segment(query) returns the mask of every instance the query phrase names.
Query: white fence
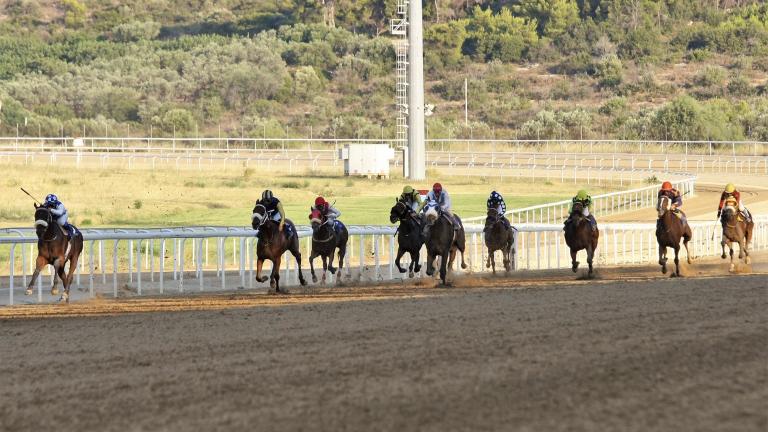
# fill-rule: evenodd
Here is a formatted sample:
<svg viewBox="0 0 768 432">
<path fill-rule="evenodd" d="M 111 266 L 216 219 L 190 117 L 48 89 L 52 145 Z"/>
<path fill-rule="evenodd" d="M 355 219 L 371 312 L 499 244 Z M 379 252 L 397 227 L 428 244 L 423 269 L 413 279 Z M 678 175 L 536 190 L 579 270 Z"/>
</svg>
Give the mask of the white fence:
<svg viewBox="0 0 768 432">
<path fill-rule="evenodd" d="M 98 296 L 122 296 L 176 294 L 192 291 L 220 291 L 238 288 L 254 288 L 255 243 L 254 232 L 248 228 L 228 228 L 200 227 L 196 228 L 138 230 L 85 230 L 85 247 L 77 271 L 73 300 Z M 343 277 L 358 281 L 377 281 L 396 280 L 402 277 L 394 267 L 396 246 L 395 227 L 349 227 L 350 238 Z M 655 224 L 601 224 L 601 239 L 596 256 L 598 266 L 646 264 L 657 261 Z M 5 229 L 0 232 L 0 254 L 5 262 L 0 279 L 0 304 L 12 304 L 29 299 L 22 295 L 33 269 L 37 240 L 30 230 Z M 520 224 L 518 228 L 515 262 L 515 269 L 534 270 L 570 268 L 570 258 L 562 235 L 562 225 Z M 692 222 L 694 236 L 690 250 L 696 257 L 720 255 L 720 226 L 715 223 Z M 467 272 L 483 272 L 487 252 L 482 242 L 482 225 L 467 225 L 467 259 L 470 266 Z M 768 246 L 768 219 L 759 219 L 757 224 L 751 250 L 765 250 Z M 285 259 L 281 282 L 285 286 L 296 286 L 298 282 L 296 262 L 292 258 Z M 305 277 L 310 278 L 306 260 L 309 254 L 311 235 L 307 228 L 299 228 L 303 258 L 302 266 Z M 35 301 L 54 300 L 49 296 L 43 296 L 43 277 L 38 280 Z M 403 260 L 403 267 L 408 265 L 407 255 Z"/>
<path fill-rule="evenodd" d="M 657 194 L 662 184 L 656 184 L 647 187 L 592 196 L 593 202 L 592 211 L 596 214 L 604 217 L 625 212 L 652 207 L 657 204 Z M 571 203 L 570 199 L 557 202 L 510 210 L 506 214 L 512 223 L 529 223 L 552 224 L 560 223 L 568 217 L 568 210 Z M 678 189 L 684 196 L 689 198 L 695 195 L 696 177 L 689 177 L 672 181 L 674 187 Z M 485 216 L 465 219 L 468 223 L 484 221 Z"/>
</svg>

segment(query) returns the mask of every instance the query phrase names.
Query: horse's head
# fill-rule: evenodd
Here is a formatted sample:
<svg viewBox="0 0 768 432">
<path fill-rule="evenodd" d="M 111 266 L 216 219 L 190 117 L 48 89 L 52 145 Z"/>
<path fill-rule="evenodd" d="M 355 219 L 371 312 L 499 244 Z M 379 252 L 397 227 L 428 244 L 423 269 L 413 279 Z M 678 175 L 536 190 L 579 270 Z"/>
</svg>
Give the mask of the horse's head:
<svg viewBox="0 0 768 432">
<path fill-rule="evenodd" d="M 322 225 L 323 219 L 322 213 L 318 210 L 317 209 L 313 209 L 310 214 L 309 217 L 311 224 L 313 232 L 317 232 L 317 231 L 320 227 Z"/>
<path fill-rule="evenodd" d="M 397 222 L 397 221 L 405 218 L 408 214 L 409 207 L 406 203 L 401 200 L 396 200 L 395 205 L 391 208 L 390 215 L 390 222 L 393 223 Z"/>
<path fill-rule="evenodd" d="M 733 218 L 738 214 L 737 209 L 735 203 L 727 202 L 723 209 L 722 214 L 723 219 L 727 220 L 731 220 Z"/>
<path fill-rule="evenodd" d="M 583 215 L 584 211 L 584 207 L 582 203 L 580 202 L 576 202 L 572 205 L 571 216 L 573 218 L 581 218 Z"/>
<path fill-rule="evenodd" d="M 41 206 L 36 209 L 34 217 L 35 219 L 35 226 L 36 232 L 38 237 L 41 238 L 48 228 L 53 222 L 53 218 L 50 210 L 46 208 Z"/>
<path fill-rule="evenodd" d="M 672 201 L 668 196 L 664 195 L 662 195 L 659 199 L 659 201 L 657 207 L 658 216 L 659 218 L 663 217 L 666 212 L 671 209 Z"/>
<path fill-rule="evenodd" d="M 254 208 L 252 212 L 252 225 L 253 229 L 257 229 L 263 225 L 268 219 L 267 210 L 265 206 L 259 203 L 257 203 Z"/>
<path fill-rule="evenodd" d="M 429 201 L 424 208 L 424 215 L 426 220 L 429 224 L 433 224 L 440 216 L 442 212 L 440 207 L 437 202 L 433 201 Z"/>
</svg>

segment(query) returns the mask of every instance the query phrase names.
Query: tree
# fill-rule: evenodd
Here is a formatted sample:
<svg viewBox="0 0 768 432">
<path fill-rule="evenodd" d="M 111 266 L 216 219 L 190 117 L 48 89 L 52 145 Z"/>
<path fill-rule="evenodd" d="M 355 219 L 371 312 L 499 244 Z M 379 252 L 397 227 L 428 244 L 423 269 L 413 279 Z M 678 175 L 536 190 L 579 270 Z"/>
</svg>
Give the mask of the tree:
<svg viewBox="0 0 768 432">
<path fill-rule="evenodd" d="M 62 5 L 65 10 L 65 16 L 64 20 L 67 27 L 74 28 L 79 28 L 84 25 L 86 18 L 86 7 L 78 0 L 62 0 Z"/>
</svg>

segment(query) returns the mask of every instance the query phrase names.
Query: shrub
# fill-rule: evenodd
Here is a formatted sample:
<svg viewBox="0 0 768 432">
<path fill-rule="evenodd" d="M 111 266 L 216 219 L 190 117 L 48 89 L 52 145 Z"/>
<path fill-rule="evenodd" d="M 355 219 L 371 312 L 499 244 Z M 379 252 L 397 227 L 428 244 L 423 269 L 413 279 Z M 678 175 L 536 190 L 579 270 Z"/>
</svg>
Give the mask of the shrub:
<svg viewBox="0 0 768 432">
<path fill-rule="evenodd" d="M 112 39 L 118 42 L 123 42 L 123 43 L 154 39 L 159 35 L 161 27 L 159 23 L 151 21 L 145 22 L 134 22 L 117 25 L 112 31 Z"/>
<path fill-rule="evenodd" d="M 731 96 L 740 97 L 744 97 L 751 96 L 754 92 L 754 90 L 747 79 L 740 75 L 738 75 L 731 80 L 728 84 L 727 88 L 728 92 Z"/>
<path fill-rule="evenodd" d="M 598 81 L 601 88 L 614 88 L 620 85 L 623 80 L 622 62 L 614 55 L 609 55 L 594 64 L 594 74 Z"/>
<path fill-rule="evenodd" d="M 137 210 L 142 208 L 143 206 L 143 202 L 140 200 L 135 200 L 133 203 L 133 208 Z"/>
</svg>

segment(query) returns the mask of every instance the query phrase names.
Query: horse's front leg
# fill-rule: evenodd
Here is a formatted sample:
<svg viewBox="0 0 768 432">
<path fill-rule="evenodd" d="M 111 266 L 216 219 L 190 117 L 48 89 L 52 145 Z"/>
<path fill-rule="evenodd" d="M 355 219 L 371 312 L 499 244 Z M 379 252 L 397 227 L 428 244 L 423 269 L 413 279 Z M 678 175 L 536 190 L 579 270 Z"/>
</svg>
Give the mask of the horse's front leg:
<svg viewBox="0 0 768 432">
<path fill-rule="evenodd" d="M 397 268 L 400 273 L 404 273 L 408 270 L 401 266 L 400 262 L 405 252 L 403 248 L 399 246 L 395 260 L 395 264 Z M 412 269 L 413 265 L 412 261 L 408 269 Z"/>
<path fill-rule="evenodd" d="M 576 273 L 579 265 L 579 263 L 576 259 L 577 254 L 577 250 L 572 249 L 571 248 L 570 253 L 572 260 L 572 272 Z"/>
<path fill-rule="evenodd" d="M 587 249 L 588 274 L 589 277 L 592 277 L 594 273 L 593 272 L 593 265 L 594 249 L 590 245 Z"/>
<path fill-rule="evenodd" d="M 309 257 L 309 263 L 311 272 L 312 282 L 316 284 L 318 279 L 317 279 L 314 268 L 314 260 L 318 255 L 313 248 L 311 255 Z"/>
<path fill-rule="evenodd" d="M 723 240 L 721 241 L 722 253 L 721 257 L 722 259 L 726 259 L 727 255 L 726 256 L 725 245 L 726 245 L 725 236 L 723 236 Z"/>
<path fill-rule="evenodd" d="M 688 245 L 689 241 L 690 240 L 686 239 L 683 241 L 683 245 L 686 251 L 686 260 L 689 265 L 692 264 L 692 257 L 690 253 Z"/>
<path fill-rule="evenodd" d="M 448 260 L 447 254 L 443 253 L 443 255 L 441 255 L 440 268 L 440 278 L 444 286 L 448 286 L 447 278 Z"/>
<path fill-rule="evenodd" d="M 341 285 L 342 283 L 342 279 L 344 260 L 346 253 L 346 244 L 339 248 L 338 257 L 338 275 L 336 281 L 337 285 Z"/>
<path fill-rule="evenodd" d="M 33 286 L 39 276 L 40 271 L 48 264 L 47 260 L 43 256 L 38 256 L 36 260 L 36 264 L 35 269 L 32 275 L 31 279 L 25 292 L 26 295 L 32 295 L 33 291 Z"/>
<path fill-rule="evenodd" d="M 62 281 L 63 289 L 62 294 L 59 301 L 69 302 L 69 290 L 68 277 L 65 271 L 64 265 L 61 265 L 57 270 L 58 278 Z"/>
<path fill-rule="evenodd" d="M 667 273 L 667 269 L 666 265 L 667 261 L 666 255 L 667 251 L 667 247 L 665 246 L 661 246 L 660 244 L 659 249 L 659 265 L 661 265 L 662 269 L 661 268 L 662 274 L 666 274 Z"/>
<path fill-rule="evenodd" d="M 749 265 L 751 263 L 751 259 L 749 255 L 749 247 L 747 242 L 745 238 L 740 242 L 740 246 L 743 246 L 742 251 L 743 249 L 744 255 L 744 260 L 745 264 Z"/>
<path fill-rule="evenodd" d="M 274 264 L 270 276 L 270 288 L 275 290 L 276 293 L 280 293 L 279 282 L 280 276 L 279 272 L 282 258 L 282 256 L 278 256 L 273 262 Z"/>
<path fill-rule="evenodd" d="M 495 251 L 490 251 L 489 249 L 489 260 L 491 265 L 492 273 L 493 274 L 495 275 L 496 274 L 495 265 Z"/>
<path fill-rule="evenodd" d="M 330 255 L 328 259 L 328 270 L 329 270 L 331 274 L 335 274 L 337 270 L 333 265 L 333 262 L 335 258 L 335 253 L 336 249 L 335 247 L 331 249 L 331 251 Z"/>
<path fill-rule="evenodd" d="M 266 276 L 262 277 L 259 275 L 261 275 L 264 259 L 260 258 L 257 259 L 257 263 L 256 280 L 260 283 L 264 283 L 270 278 Z"/>
<path fill-rule="evenodd" d="M 420 262 L 420 248 L 414 252 L 410 252 L 411 259 L 413 267 L 413 270 L 410 276 L 411 277 L 415 276 L 414 275 L 413 273 L 417 273 L 416 274 L 420 273 L 422 266 Z"/>
<path fill-rule="evenodd" d="M 680 247 L 681 246 L 677 245 L 674 248 L 674 254 L 675 252 L 674 261 L 676 267 L 675 268 L 675 272 L 671 275 L 674 277 L 680 277 L 681 275 L 680 271 L 679 256 Z"/>
<path fill-rule="evenodd" d="M 51 295 L 55 296 L 59 294 L 58 283 L 61 278 L 63 283 L 63 278 L 59 275 L 63 272 L 63 266 L 59 264 L 60 260 L 55 260 L 53 265 L 54 267 L 53 277 L 53 281 L 51 289 Z"/>
<path fill-rule="evenodd" d="M 434 264 L 435 256 L 432 251 L 428 251 L 427 256 L 427 265 L 426 272 L 427 276 L 433 276 L 434 272 Z"/>
<path fill-rule="evenodd" d="M 734 255 L 733 244 L 729 240 L 728 244 L 730 257 L 730 261 L 729 272 L 734 272 L 736 268 L 736 266 L 734 260 Z"/>
<path fill-rule="evenodd" d="M 321 279 L 322 284 L 326 284 L 326 274 L 328 270 L 328 256 L 326 255 L 321 255 L 321 260 L 323 268 L 323 271 Z"/>
</svg>

